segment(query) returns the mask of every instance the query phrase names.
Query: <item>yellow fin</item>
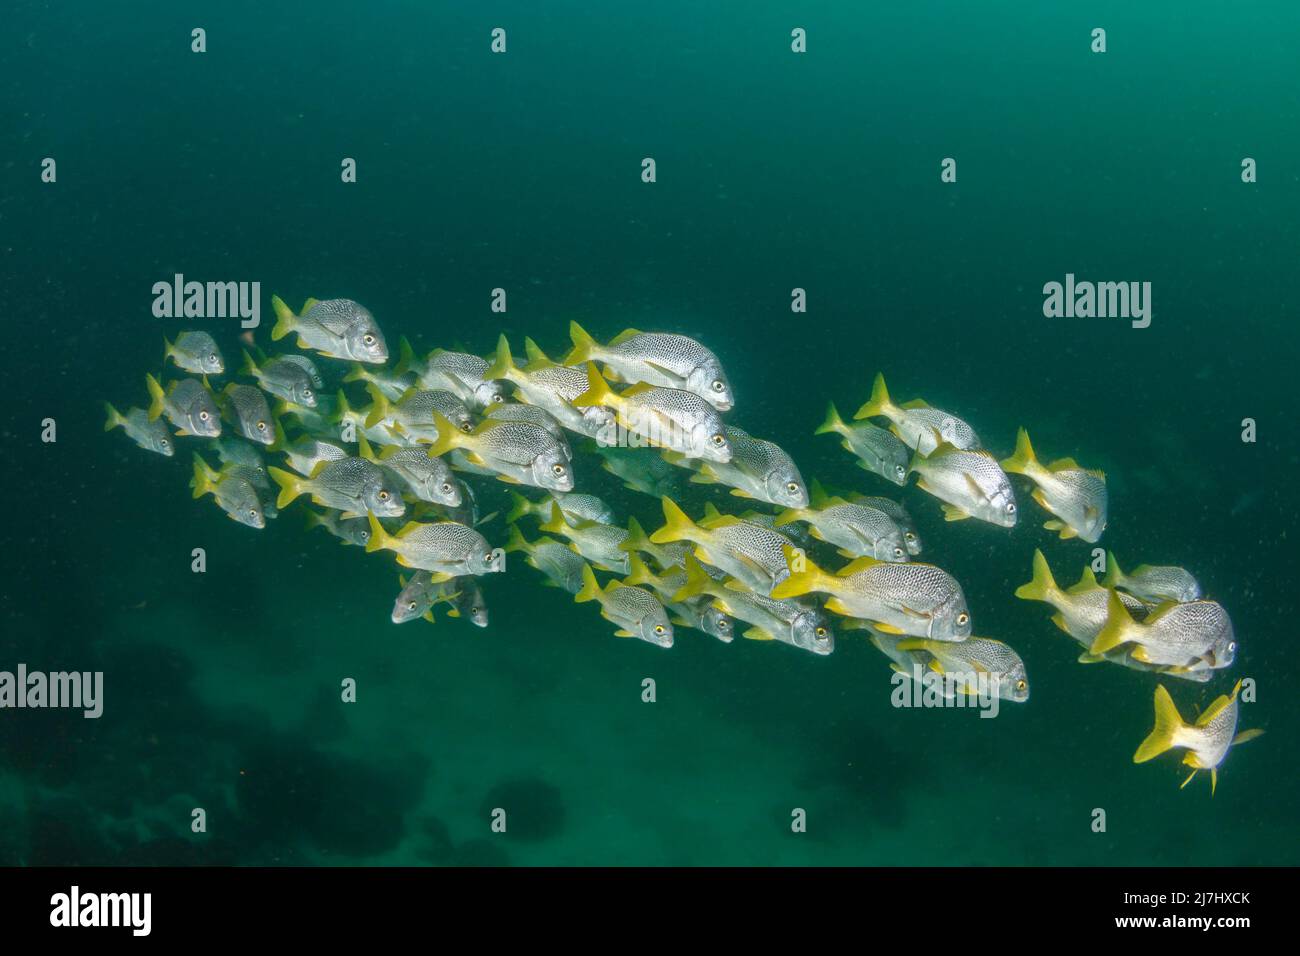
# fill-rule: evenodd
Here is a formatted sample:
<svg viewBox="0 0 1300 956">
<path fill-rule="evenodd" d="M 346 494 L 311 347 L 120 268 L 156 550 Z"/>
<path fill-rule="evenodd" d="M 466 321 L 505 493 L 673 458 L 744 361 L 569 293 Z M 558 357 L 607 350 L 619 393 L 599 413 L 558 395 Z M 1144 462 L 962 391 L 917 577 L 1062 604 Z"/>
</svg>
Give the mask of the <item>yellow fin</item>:
<svg viewBox="0 0 1300 956">
<path fill-rule="evenodd" d="M 1263 729 L 1251 729 L 1239 732 L 1234 738 L 1232 742 L 1233 746 L 1244 743 L 1257 738 L 1265 733 Z"/>
<path fill-rule="evenodd" d="M 1039 601 L 1048 601 L 1048 597 L 1060 593 L 1049 566 L 1041 550 L 1036 549 L 1033 558 L 1033 572 L 1031 581 L 1017 588 L 1013 595 L 1021 599 Z"/>
<path fill-rule="evenodd" d="M 285 337 L 293 331 L 296 316 L 283 300 L 273 293 L 271 301 L 276 317 L 276 321 L 271 332 L 271 340 L 277 341 Z"/>
<path fill-rule="evenodd" d="M 277 468 L 269 466 L 267 470 L 269 475 L 281 488 L 276 503 L 277 509 L 284 509 L 297 497 L 307 491 L 307 483 L 300 476 L 294 475 Z"/>
<path fill-rule="evenodd" d="M 1091 646 L 1090 653 L 1103 654 L 1131 640 L 1131 630 L 1136 624 L 1114 589 L 1108 592 L 1108 605 L 1106 622 Z"/>
<path fill-rule="evenodd" d="M 578 365 L 588 362 L 594 351 L 599 348 L 598 343 L 575 321 L 571 321 L 569 329 L 573 347 L 569 354 L 564 361 L 564 364 L 569 366 Z"/>
<path fill-rule="evenodd" d="M 699 535 L 699 527 L 666 495 L 662 500 L 662 505 L 665 517 L 665 525 L 650 536 L 650 542 L 658 544 L 663 544 L 681 540 L 691 540 Z"/>
<path fill-rule="evenodd" d="M 583 583 L 582 587 L 575 596 L 575 602 L 582 603 L 597 599 L 601 593 L 600 587 L 590 566 L 584 562 L 581 573 Z"/>
<path fill-rule="evenodd" d="M 1154 698 L 1155 727 L 1139 747 L 1133 758 L 1135 763 L 1144 762 L 1172 748 L 1174 735 L 1184 724 L 1168 692 L 1163 685 L 1158 685 L 1155 691 Z"/>
<path fill-rule="evenodd" d="M 968 512 L 961 508 L 944 502 L 941 506 L 946 521 L 953 522 L 968 519 L 972 517 Z"/>
<path fill-rule="evenodd" d="M 753 627 L 743 632 L 742 636 L 747 639 L 762 641 L 770 641 L 777 639 L 767 631 L 759 627 Z"/>
<path fill-rule="evenodd" d="M 1018 430 L 1015 450 L 1012 456 L 1002 461 L 1000 465 L 1005 472 L 1026 475 L 1030 475 L 1038 463 L 1026 429 L 1022 427 Z"/>
<path fill-rule="evenodd" d="M 894 407 L 888 392 L 883 374 L 878 373 L 874 381 L 870 399 L 854 414 L 854 420 L 859 420 L 867 418 L 885 415 L 887 410 L 893 411 Z"/>
</svg>

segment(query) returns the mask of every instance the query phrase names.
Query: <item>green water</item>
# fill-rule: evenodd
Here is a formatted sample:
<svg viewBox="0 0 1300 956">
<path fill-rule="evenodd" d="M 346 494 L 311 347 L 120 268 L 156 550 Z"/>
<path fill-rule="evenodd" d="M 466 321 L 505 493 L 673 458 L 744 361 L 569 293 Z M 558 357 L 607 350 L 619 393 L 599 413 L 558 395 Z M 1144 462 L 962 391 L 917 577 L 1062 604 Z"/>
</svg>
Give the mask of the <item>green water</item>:
<svg viewBox="0 0 1300 956">
<path fill-rule="evenodd" d="M 1025 864 L 1296 864 L 1296 595 L 1295 260 L 1300 193 L 1295 4 L 1122 4 L 518 4 L 329 3 L 275 13 L 265 4 L 12 4 L 0 59 L 5 493 L 0 572 L 0 669 L 103 670 L 105 715 L 0 710 L 0 863 Z M 301 505 L 256 532 L 189 498 L 189 451 L 166 461 L 102 431 L 101 402 L 144 404 L 144 372 L 160 370 L 161 338 L 183 326 L 151 316 L 152 285 L 180 272 L 197 281 L 260 281 L 266 348 L 271 297 L 351 297 L 371 308 L 389 338 L 491 354 L 500 332 L 562 354 L 573 317 L 603 340 L 628 327 L 690 333 L 719 353 L 739 399 L 727 420 L 787 448 L 807 479 L 890 495 L 817 427 L 829 398 L 851 413 L 883 370 L 898 398 L 920 397 L 964 416 L 1000 456 L 1024 424 L 1046 458 L 1072 455 L 1109 475 L 1110 525 L 1102 542 L 1128 564 L 1181 563 L 1231 612 L 1242 651 L 1209 685 L 1166 681 L 1187 716 L 1247 676 L 1258 688 L 1241 721 L 1268 734 L 1228 756 L 1212 800 L 1203 774 L 1184 790 L 1174 756 L 1135 767 L 1130 756 L 1151 725 L 1153 677 L 1108 665 L 1082 666 L 1043 606 L 1013 599 L 1036 546 L 1072 581 L 1092 549 L 1048 534 L 1022 483 L 1019 527 L 944 522 L 935 501 L 912 485 L 904 492 L 933 560 L 963 583 L 979 633 L 1009 641 L 1027 661 L 1033 696 L 986 721 L 971 711 L 894 709 L 886 661 L 865 641 L 842 633 L 832 656 L 682 631 L 671 651 L 611 636 L 614 628 L 520 563 L 484 582 L 492 625 L 389 623 L 397 568 L 302 526 Z M 1153 322 L 1043 318 L 1041 287 L 1065 278 L 1152 282 Z M 578 457 L 578 484 L 654 529 L 660 507 Z M 735 503 L 720 490 L 691 486 L 687 510 Z M 234 322 L 206 320 L 228 358 L 239 355 Z M 474 478 L 486 513 L 506 504 L 505 486 Z M 208 53 L 190 52 L 191 28 L 206 28 Z M 489 311 L 492 289 L 508 290 L 508 313 Z M 507 53 L 490 53 L 492 28 L 507 29 Z M 1107 29 L 1107 53 L 1090 53 L 1092 28 Z M 492 808 L 508 809 L 507 833 L 490 831 Z M 790 52 L 792 28 L 807 30 L 808 53 Z M 357 159 L 358 182 L 340 182 L 342 158 Z M 190 573 L 194 547 L 207 549 L 207 574 Z M 57 183 L 40 182 L 42 158 L 57 159 Z M 1258 183 L 1241 182 L 1242 158 L 1258 161 Z M 940 182 L 943 158 L 957 159 L 957 182 Z M 807 313 L 791 313 L 793 288 L 807 290 Z M 207 810 L 207 832 L 190 832 L 194 807 Z M 807 811 L 807 833 L 791 832 L 792 809 Z M 339 701 L 344 678 L 357 681 L 357 702 Z M 40 441 L 44 418 L 57 421 L 57 443 Z M 643 158 L 656 159 L 657 182 L 641 182 Z M 1257 420 L 1258 442 L 1242 443 L 1245 417 Z M 641 701 L 643 679 L 656 680 L 657 702 Z M 503 545 L 500 517 L 482 530 Z"/>
</svg>

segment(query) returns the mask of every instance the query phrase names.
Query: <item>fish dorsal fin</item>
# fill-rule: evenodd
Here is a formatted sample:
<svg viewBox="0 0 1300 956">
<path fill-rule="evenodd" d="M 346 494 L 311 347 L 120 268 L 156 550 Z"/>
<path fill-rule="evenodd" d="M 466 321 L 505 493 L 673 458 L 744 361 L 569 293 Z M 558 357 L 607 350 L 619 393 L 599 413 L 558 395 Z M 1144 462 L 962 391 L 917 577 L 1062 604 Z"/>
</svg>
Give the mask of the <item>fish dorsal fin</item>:
<svg viewBox="0 0 1300 956">
<path fill-rule="evenodd" d="M 648 383 L 641 382 L 632 385 L 621 394 L 625 397 L 633 397 L 644 393 L 656 387 Z"/>
<path fill-rule="evenodd" d="M 922 456 L 926 459 L 933 459 L 940 458 L 959 453 L 959 449 L 949 442 L 945 441 L 939 441 L 933 451 L 928 456 Z"/>
<path fill-rule="evenodd" d="M 1146 626 L 1150 626 L 1156 621 L 1174 609 L 1180 606 L 1178 602 L 1172 601 L 1164 601 L 1155 606 L 1146 616 L 1141 623 Z"/>
<path fill-rule="evenodd" d="M 924 409 L 930 407 L 925 400 L 919 398 L 903 403 L 900 407 L 904 409 Z"/>
<path fill-rule="evenodd" d="M 328 466 L 329 462 L 328 460 L 321 460 L 316 463 L 311 470 L 308 478 L 316 479 L 324 469 Z"/>
<path fill-rule="evenodd" d="M 715 505 L 711 502 L 705 504 L 704 509 L 704 520 L 713 520 L 723 517 L 723 515 Z"/>
<path fill-rule="evenodd" d="M 422 524 L 416 521 L 409 521 L 394 536 L 400 538 L 424 526 Z"/>
<path fill-rule="evenodd" d="M 643 334 L 639 330 L 632 328 L 628 328 L 617 335 L 606 344 L 611 347 L 622 344 L 634 337 Z"/>
<path fill-rule="evenodd" d="M 312 308 L 320 301 L 315 298 L 309 297 L 304 302 L 299 314 L 300 317 L 308 312 Z"/>
<path fill-rule="evenodd" d="M 1094 590 L 1100 586 L 1091 567 L 1086 566 L 1084 569 L 1079 581 L 1073 586 L 1067 589 L 1067 593 L 1074 594 L 1082 593 Z"/>
<path fill-rule="evenodd" d="M 843 577 L 855 574 L 874 566 L 881 564 L 882 562 L 874 558 L 868 556 L 864 556 L 856 559 L 843 567 L 836 572 L 837 576 Z"/>
<path fill-rule="evenodd" d="M 1199 715 L 1195 722 L 1195 726 L 1199 727 L 1203 727 L 1208 724 L 1220 714 L 1230 705 L 1234 702 L 1235 696 L 1235 691 L 1233 695 L 1222 695 L 1217 698 L 1208 706 L 1204 712 Z"/>
<path fill-rule="evenodd" d="M 738 516 L 720 514 L 716 517 L 699 522 L 703 526 L 712 529 L 723 528 L 745 523 Z"/>
<path fill-rule="evenodd" d="M 1105 480 L 1106 478 L 1104 471 L 1097 469 L 1087 469 L 1086 473 L 1100 480 Z"/>
<path fill-rule="evenodd" d="M 1050 462 L 1047 466 L 1049 471 L 1056 472 L 1070 470 L 1082 470 L 1076 461 L 1071 457 L 1066 457 Z"/>
</svg>

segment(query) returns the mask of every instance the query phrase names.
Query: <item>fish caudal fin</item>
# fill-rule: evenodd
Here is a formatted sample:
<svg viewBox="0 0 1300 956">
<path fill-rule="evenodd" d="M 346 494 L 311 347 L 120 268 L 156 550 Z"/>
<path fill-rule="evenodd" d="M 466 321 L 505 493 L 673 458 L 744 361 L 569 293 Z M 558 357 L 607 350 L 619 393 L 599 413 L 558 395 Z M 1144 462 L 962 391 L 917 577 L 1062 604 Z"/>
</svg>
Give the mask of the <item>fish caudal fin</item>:
<svg viewBox="0 0 1300 956">
<path fill-rule="evenodd" d="M 191 482 L 191 487 L 193 491 L 192 497 L 196 499 L 200 498 L 205 494 L 215 491 L 215 486 L 213 482 L 215 474 L 199 455 L 195 453 L 193 467 L 193 478 Z"/>
<path fill-rule="evenodd" d="M 832 401 L 828 406 L 827 416 L 824 422 L 814 432 L 815 435 L 830 433 L 843 433 L 847 428 L 836 407 Z"/>
<path fill-rule="evenodd" d="M 243 359 L 243 363 L 240 368 L 240 374 L 252 377 L 256 377 L 258 371 L 258 367 L 253 357 L 247 350 L 242 350 Z"/>
<path fill-rule="evenodd" d="M 533 512 L 534 508 L 534 503 L 519 493 L 513 491 L 509 492 L 512 502 L 512 507 L 507 513 L 504 520 L 508 523 L 512 523 L 521 518 Z"/>
<path fill-rule="evenodd" d="M 681 540 L 692 540 L 692 536 L 698 533 L 698 527 L 671 498 L 666 496 L 661 499 L 665 518 L 665 525 L 650 536 L 650 543 L 663 544 Z"/>
<path fill-rule="evenodd" d="M 146 383 L 151 402 L 147 413 L 150 421 L 156 420 L 162 414 L 165 396 L 161 384 L 150 374 L 146 374 Z"/>
<path fill-rule="evenodd" d="M 883 415 L 886 409 L 892 407 L 892 402 L 882 373 L 878 373 L 874 381 L 870 399 L 854 414 L 854 420 L 858 420 Z"/>
<path fill-rule="evenodd" d="M 790 575 L 771 590 L 770 596 L 775 599 L 782 599 L 796 597 L 816 591 L 829 591 L 830 576 L 815 564 L 804 552 L 789 545 L 782 545 Z"/>
<path fill-rule="evenodd" d="M 1018 430 L 1015 450 L 1012 456 L 999 463 L 1005 472 L 1026 475 L 1031 475 L 1034 469 L 1038 468 L 1039 464 L 1033 449 L 1026 429 L 1022 427 Z"/>
<path fill-rule="evenodd" d="M 704 570 L 699 561 L 691 552 L 685 559 L 685 566 L 687 574 L 686 581 L 671 599 L 671 603 L 679 603 L 706 592 L 712 580 Z"/>
<path fill-rule="evenodd" d="M 1017 588 L 1013 595 L 1021 599 L 1037 601 L 1048 601 L 1050 597 L 1056 594 L 1059 590 L 1045 557 L 1040 550 L 1035 549 L 1033 560 L 1033 573 L 1031 581 Z"/>
<path fill-rule="evenodd" d="M 648 546 L 652 544 L 641 525 L 635 516 L 630 516 L 628 523 L 628 536 L 619 544 L 619 549 L 630 553 L 644 550 L 650 550 Z"/>
<path fill-rule="evenodd" d="M 434 410 L 432 414 L 433 423 L 437 430 L 437 439 L 429 445 L 428 452 L 429 457 L 437 457 L 461 445 L 460 436 L 465 435 L 439 412 Z"/>
<path fill-rule="evenodd" d="M 581 588 L 575 596 L 575 601 L 580 604 L 597 599 L 601 593 L 600 587 L 590 566 L 584 562 L 581 573 L 583 583 Z"/>
<path fill-rule="evenodd" d="M 623 580 L 623 585 L 637 585 L 648 584 L 653 586 L 657 579 L 637 553 L 630 553 L 629 562 L 630 573 Z"/>
<path fill-rule="evenodd" d="M 517 370 L 506 336 L 502 334 L 499 338 L 494 360 L 489 367 L 483 374 L 484 380 L 510 380 L 512 376 Z"/>
<path fill-rule="evenodd" d="M 575 321 L 571 321 L 569 329 L 573 347 L 563 364 L 567 365 L 576 365 L 588 362 L 597 344 L 595 340 Z"/>
<path fill-rule="evenodd" d="M 281 487 L 276 503 L 277 509 L 284 509 L 297 497 L 307 491 L 307 482 L 301 477 L 272 466 L 268 466 L 268 475 Z"/>
<path fill-rule="evenodd" d="M 1135 623 L 1132 617 L 1115 590 L 1111 589 L 1108 593 L 1108 602 L 1106 623 L 1098 634 L 1089 650 L 1093 654 L 1103 654 L 1131 640 L 1132 636 L 1131 632 Z"/>
<path fill-rule="evenodd" d="M 276 321 L 270 333 L 272 341 L 277 341 L 290 334 L 293 330 L 296 317 L 293 312 L 281 298 L 273 294 L 271 298 L 272 306 L 276 316 Z"/>
<path fill-rule="evenodd" d="M 1103 581 L 1103 585 L 1109 588 L 1113 588 L 1121 586 L 1123 582 L 1123 573 L 1113 553 L 1108 551 L 1106 565 L 1107 570 Z"/>
<path fill-rule="evenodd" d="M 588 362 L 586 365 L 589 388 L 570 403 L 577 408 L 611 405 L 611 400 L 617 397 L 596 367 L 594 363 Z"/>
<path fill-rule="evenodd" d="M 399 359 L 394 370 L 394 374 L 399 377 L 414 369 L 417 361 L 413 348 L 404 334 L 399 341 Z"/>
<path fill-rule="evenodd" d="M 1145 762 L 1170 749 L 1174 744 L 1174 735 L 1184 724 L 1168 692 L 1163 685 L 1158 685 L 1154 695 L 1155 727 L 1138 748 L 1133 759 L 1135 763 Z"/>
<path fill-rule="evenodd" d="M 551 505 L 550 518 L 539 525 L 539 531 L 567 535 L 570 528 L 558 503 L 553 501 Z"/>
<path fill-rule="evenodd" d="M 389 416 L 389 403 L 387 398 L 379 388 L 373 382 L 367 382 L 366 390 L 372 399 L 372 407 L 364 422 L 364 427 L 373 428 Z"/>
<path fill-rule="evenodd" d="M 507 553 L 511 553 L 528 550 L 528 543 L 519 529 L 517 525 L 510 524 L 508 528 L 507 537 L 507 541 L 503 549 Z"/>
<path fill-rule="evenodd" d="M 104 402 L 104 406 L 106 413 L 106 421 L 104 427 L 105 432 L 110 431 L 125 424 L 125 420 L 121 414 L 116 410 L 112 404 L 108 402 Z"/>
<path fill-rule="evenodd" d="M 367 512 L 368 521 L 370 528 L 370 535 L 366 542 L 365 549 L 368 554 L 389 547 L 391 538 L 372 512 Z"/>
</svg>

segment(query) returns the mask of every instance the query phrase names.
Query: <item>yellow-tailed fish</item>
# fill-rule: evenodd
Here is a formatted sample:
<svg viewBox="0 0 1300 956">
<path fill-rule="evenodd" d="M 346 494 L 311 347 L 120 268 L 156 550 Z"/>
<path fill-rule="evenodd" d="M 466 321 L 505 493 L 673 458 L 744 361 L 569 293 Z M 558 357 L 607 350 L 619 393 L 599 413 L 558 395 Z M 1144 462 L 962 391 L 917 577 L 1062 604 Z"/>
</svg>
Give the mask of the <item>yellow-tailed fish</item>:
<svg viewBox="0 0 1300 956">
<path fill-rule="evenodd" d="M 1082 469 L 1072 458 L 1061 459 L 1044 466 L 1037 460 L 1026 429 L 1020 428 L 1014 454 L 1000 463 L 1005 472 L 1024 475 L 1036 484 L 1032 496 L 1042 507 L 1061 520 L 1046 522 L 1044 528 L 1059 532 L 1061 539 L 1077 537 L 1090 544 L 1099 540 L 1107 525 L 1108 497 L 1104 473 L 1099 471 Z"/>
<path fill-rule="evenodd" d="M 1182 718 L 1164 686 L 1157 686 L 1154 697 L 1155 727 L 1135 752 L 1134 763 L 1145 762 L 1171 749 L 1184 749 L 1183 764 L 1194 769 L 1180 786 L 1185 787 L 1200 770 L 1210 770 L 1212 796 L 1217 785 L 1217 770 L 1222 764 L 1232 746 L 1254 739 L 1262 734 L 1262 730 L 1236 731 L 1238 719 L 1238 695 L 1242 684 L 1239 680 L 1230 694 L 1217 697 L 1193 724 L 1188 724 Z"/>
</svg>

